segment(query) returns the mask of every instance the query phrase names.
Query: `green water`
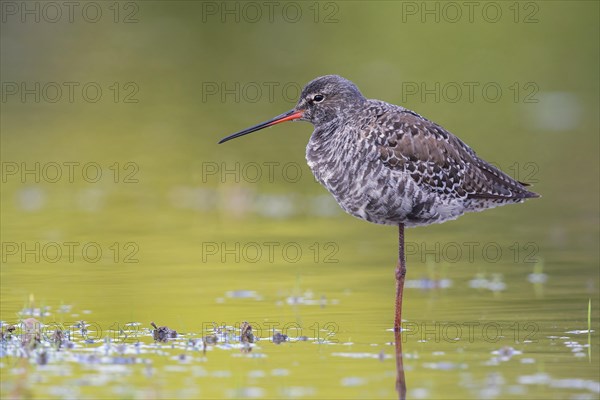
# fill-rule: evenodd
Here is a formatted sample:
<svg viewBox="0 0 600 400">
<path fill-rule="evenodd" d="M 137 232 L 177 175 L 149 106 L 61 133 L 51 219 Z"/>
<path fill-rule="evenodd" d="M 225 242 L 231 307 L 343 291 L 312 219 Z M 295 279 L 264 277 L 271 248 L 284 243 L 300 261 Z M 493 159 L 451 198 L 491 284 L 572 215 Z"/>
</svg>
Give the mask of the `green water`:
<svg viewBox="0 0 600 400">
<path fill-rule="evenodd" d="M 481 2 L 469 22 L 468 10 L 458 2 L 368 2 L 281 3 L 270 13 L 258 3 L 231 3 L 232 14 L 223 13 L 223 2 L 97 2 L 76 7 L 71 23 L 64 5 L 59 19 L 52 8 L 40 8 L 40 18 L 21 13 L 25 2 L 3 2 L 1 50 L 2 265 L 0 275 L 2 328 L 30 317 L 71 331 L 74 348 L 51 352 L 46 364 L 39 361 L 40 348 L 27 359 L 3 349 L 0 365 L 2 398 L 238 398 L 394 398 L 395 363 L 392 333 L 396 229 L 366 223 L 344 214 L 311 175 L 303 157 L 311 126 L 304 123 L 285 124 L 220 146 L 219 138 L 293 108 L 298 87 L 317 76 L 333 72 L 353 80 L 365 94 L 413 109 L 457 134 L 483 157 L 522 181 L 530 182 L 543 198 L 466 216 L 450 223 L 407 230 L 408 276 L 405 290 L 403 347 L 408 398 L 599 398 L 599 231 L 598 2 Z M 208 334 L 212 325 L 238 327 L 248 320 L 260 339 L 249 354 L 241 351 L 235 339 L 203 350 L 185 343 Z M 150 321 L 178 330 L 181 338 L 166 344 L 153 344 Z M 94 333 L 84 337 L 72 325 L 83 319 Z M 272 343 L 273 328 L 289 336 L 288 342 Z M 499 6 L 501 17 L 480 13 Z M 136 362 L 122 365 L 118 351 Z M 591 324 L 588 328 L 588 304 L 591 299 Z M 103 15 L 93 23 L 96 8 Z"/>
</svg>

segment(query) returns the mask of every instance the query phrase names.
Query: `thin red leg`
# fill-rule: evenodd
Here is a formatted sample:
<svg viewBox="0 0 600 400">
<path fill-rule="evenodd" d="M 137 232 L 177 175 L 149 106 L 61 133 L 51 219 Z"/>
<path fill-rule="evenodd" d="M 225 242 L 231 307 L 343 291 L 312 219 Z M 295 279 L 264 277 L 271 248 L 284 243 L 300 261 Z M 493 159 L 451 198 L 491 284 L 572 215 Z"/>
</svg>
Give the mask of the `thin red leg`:
<svg viewBox="0 0 600 400">
<path fill-rule="evenodd" d="M 406 266 L 404 250 L 404 225 L 399 223 L 399 246 L 398 250 L 399 252 L 398 263 L 396 269 L 396 298 L 395 317 L 394 330 L 398 333 L 401 329 L 401 321 L 402 307 L 403 291 L 404 283 L 406 272 Z"/>
<path fill-rule="evenodd" d="M 401 321 L 403 290 L 406 271 L 406 264 L 404 250 L 404 224 L 399 224 L 399 256 L 396 271 L 396 304 L 394 330 L 396 357 L 396 367 L 397 371 L 396 388 L 400 400 L 404 400 L 406 397 L 406 387 L 403 363 L 401 325 Z"/>
</svg>

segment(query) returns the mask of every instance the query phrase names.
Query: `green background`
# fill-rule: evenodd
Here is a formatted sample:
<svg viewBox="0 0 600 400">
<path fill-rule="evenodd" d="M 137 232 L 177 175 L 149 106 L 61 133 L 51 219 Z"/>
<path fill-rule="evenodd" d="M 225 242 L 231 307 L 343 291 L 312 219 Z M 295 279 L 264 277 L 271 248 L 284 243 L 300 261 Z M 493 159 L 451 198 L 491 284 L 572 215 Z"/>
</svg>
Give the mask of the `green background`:
<svg viewBox="0 0 600 400">
<path fill-rule="evenodd" d="M 293 108 L 299 88 L 317 76 L 335 73 L 354 81 L 365 96 L 403 105 L 444 126 L 510 175 L 531 183 L 543 198 L 462 217 L 457 221 L 407 231 L 408 273 L 403 316 L 411 328 L 403 345 L 409 398 L 593 398 L 598 396 L 599 238 L 599 5 L 594 1 L 476 2 L 471 14 L 463 2 L 280 2 L 276 4 L 232 2 L 152 1 L 78 3 L 71 20 L 63 3 L 60 16 L 42 2 L 3 2 L 1 32 L 1 101 L 2 217 L 1 320 L 9 324 L 36 313 L 27 309 L 51 307 L 42 322 L 70 323 L 82 318 L 107 332 L 111 326 L 137 321 L 146 334 L 140 339 L 152 347 L 147 331 L 151 320 L 197 337 L 210 321 L 233 326 L 247 320 L 264 328 L 258 346 L 249 357 L 235 349 L 215 348 L 188 363 L 150 351 L 139 359 L 152 361 L 110 370 L 111 359 L 92 365 L 66 358 L 52 359 L 47 368 L 30 361 L 1 359 L 2 397 L 235 397 L 386 398 L 395 397 L 392 334 L 396 230 L 347 217 L 313 178 L 303 156 L 312 127 L 305 123 L 284 124 L 223 145 L 216 144 L 220 138 Z M 276 345 L 269 341 L 268 326 L 298 325 L 310 340 Z M 591 298 L 592 335 L 572 332 L 588 329 L 588 303 Z M 101 258 L 82 250 L 90 243 L 102 250 Z M 479 323 L 472 335 L 452 327 Z M 522 352 L 504 360 L 493 352 L 501 350 Z M 97 351 L 97 344 L 81 344 L 77 351 Z M 37 9 L 40 17 L 22 12 L 24 7 Z M 188 350 L 164 348 L 172 356 Z M 317 345 L 316 336 L 335 340 Z M 75 243 L 72 259 L 65 243 Z M 265 243 L 275 243 L 272 258 Z M 53 245 L 64 253 L 56 260 Z M 56 164 L 63 175 L 55 180 Z"/>
</svg>

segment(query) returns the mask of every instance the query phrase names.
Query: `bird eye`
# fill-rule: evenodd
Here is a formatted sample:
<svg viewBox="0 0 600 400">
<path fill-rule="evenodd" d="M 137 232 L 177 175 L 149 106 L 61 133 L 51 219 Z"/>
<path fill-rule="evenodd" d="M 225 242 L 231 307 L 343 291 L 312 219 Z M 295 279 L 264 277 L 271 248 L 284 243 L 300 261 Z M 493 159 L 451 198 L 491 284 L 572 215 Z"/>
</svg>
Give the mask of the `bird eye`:
<svg viewBox="0 0 600 400">
<path fill-rule="evenodd" d="M 316 94 L 313 98 L 313 101 L 317 103 L 322 102 L 324 100 L 324 96 L 320 94 Z"/>
</svg>

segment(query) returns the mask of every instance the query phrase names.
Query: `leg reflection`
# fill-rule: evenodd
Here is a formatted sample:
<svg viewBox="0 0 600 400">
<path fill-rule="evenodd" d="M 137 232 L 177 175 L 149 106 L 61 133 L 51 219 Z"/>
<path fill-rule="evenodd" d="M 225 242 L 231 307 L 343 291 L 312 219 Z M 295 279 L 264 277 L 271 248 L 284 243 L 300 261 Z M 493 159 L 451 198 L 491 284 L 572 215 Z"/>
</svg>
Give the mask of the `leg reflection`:
<svg viewBox="0 0 600 400">
<path fill-rule="evenodd" d="M 406 385 L 403 361 L 401 329 L 394 330 L 395 341 L 396 361 L 396 368 L 397 372 L 396 379 L 396 388 L 398 395 L 399 400 L 406 400 Z"/>
</svg>

